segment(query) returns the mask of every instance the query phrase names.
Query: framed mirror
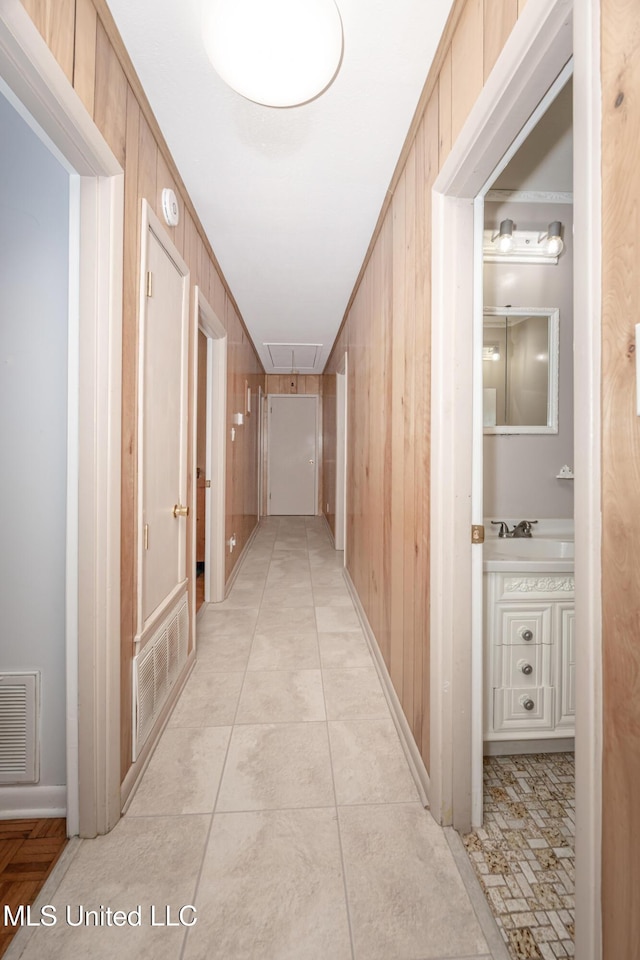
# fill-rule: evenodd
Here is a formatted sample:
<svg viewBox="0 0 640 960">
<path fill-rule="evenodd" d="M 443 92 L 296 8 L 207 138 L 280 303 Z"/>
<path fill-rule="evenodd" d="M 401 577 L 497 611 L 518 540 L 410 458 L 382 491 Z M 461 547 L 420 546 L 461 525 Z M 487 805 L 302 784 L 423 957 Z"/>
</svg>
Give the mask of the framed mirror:
<svg viewBox="0 0 640 960">
<path fill-rule="evenodd" d="M 483 421 L 485 434 L 549 434 L 558 432 L 559 309 L 555 308 L 511 308 L 485 307 L 483 323 Z"/>
</svg>

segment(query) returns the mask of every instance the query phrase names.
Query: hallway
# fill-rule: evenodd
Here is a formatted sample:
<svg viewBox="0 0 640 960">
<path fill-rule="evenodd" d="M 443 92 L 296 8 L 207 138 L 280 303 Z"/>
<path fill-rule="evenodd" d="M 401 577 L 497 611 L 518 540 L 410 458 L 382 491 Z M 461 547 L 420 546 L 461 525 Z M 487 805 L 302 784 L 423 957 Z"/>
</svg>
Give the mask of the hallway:
<svg viewBox="0 0 640 960">
<path fill-rule="evenodd" d="M 420 804 L 370 653 L 342 576 L 342 554 L 334 551 L 321 518 L 269 518 L 261 524 L 226 602 L 207 608 L 198 621 L 198 662 L 128 810 L 111 835 L 80 843 L 55 893 L 44 891 L 57 911 L 57 925 L 32 931 L 23 930 L 7 956 L 43 960 L 154 958 L 160 960 L 488 960 L 492 957 L 445 835 Z M 130 914 L 121 928 L 102 920 L 108 908 Z M 79 905 L 98 912 L 98 925 L 83 925 Z M 194 904 L 198 922 L 189 928 L 193 911 L 183 911 L 184 927 L 179 924 L 179 909 Z"/>
</svg>

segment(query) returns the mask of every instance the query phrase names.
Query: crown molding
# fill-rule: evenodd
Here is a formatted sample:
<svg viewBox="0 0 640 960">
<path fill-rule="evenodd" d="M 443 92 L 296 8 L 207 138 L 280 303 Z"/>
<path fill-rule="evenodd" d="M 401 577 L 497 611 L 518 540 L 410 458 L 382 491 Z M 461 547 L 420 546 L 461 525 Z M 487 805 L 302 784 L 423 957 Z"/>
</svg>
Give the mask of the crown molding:
<svg viewBox="0 0 640 960">
<path fill-rule="evenodd" d="M 485 201 L 524 203 L 538 203 L 573 204 L 573 193 L 569 192 L 537 191 L 527 191 L 511 190 L 493 189 L 488 191 L 485 197 Z"/>
</svg>

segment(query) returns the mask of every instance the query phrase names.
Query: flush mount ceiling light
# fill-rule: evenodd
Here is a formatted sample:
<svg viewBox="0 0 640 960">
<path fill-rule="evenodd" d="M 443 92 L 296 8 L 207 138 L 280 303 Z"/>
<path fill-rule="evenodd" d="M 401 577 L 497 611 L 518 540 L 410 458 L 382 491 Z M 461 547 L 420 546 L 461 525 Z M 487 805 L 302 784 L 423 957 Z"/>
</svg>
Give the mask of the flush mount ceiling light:
<svg viewBox="0 0 640 960">
<path fill-rule="evenodd" d="M 486 262 L 538 263 L 557 264 L 558 259 L 564 248 L 564 244 L 561 237 L 562 225 L 560 221 L 551 222 L 546 233 L 535 231 L 516 231 L 512 220 L 506 218 L 500 224 L 498 233 L 487 229 L 483 233 L 483 257 Z"/>
<path fill-rule="evenodd" d="M 204 0 L 203 37 L 207 54 L 217 72 L 226 83 L 244 97 L 260 104 L 277 107 L 293 106 L 308 102 L 326 89 L 335 77 L 342 57 L 343 35 L 341 18 L 334 0 Z"/>
</svg>

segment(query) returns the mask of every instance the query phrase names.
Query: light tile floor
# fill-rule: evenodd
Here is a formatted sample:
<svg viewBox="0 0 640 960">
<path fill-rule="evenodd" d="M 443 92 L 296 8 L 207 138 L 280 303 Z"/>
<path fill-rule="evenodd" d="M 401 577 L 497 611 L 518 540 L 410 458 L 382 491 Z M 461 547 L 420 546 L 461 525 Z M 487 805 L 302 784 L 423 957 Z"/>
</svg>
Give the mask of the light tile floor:
<svg viewBox="0 0 640 960">
<path fill-rule="evenodd" d="M 555 960 L 574 956 L 575 909 L 574 894 L 575 872 L 575 763 L 573 753 L 486 757 L 484 764 L 484 827 L 463 838 L 465 845 L 513 960 Z"/>
<path fill-rule="evenodd" d="M 281 518 L 262 522 L 227 601 L 207 607 L 198 621 L 198 661 L 128 811 L 110 835 L 82 843 L 50 902 L 57 908 L 58 924 L 36 929 L 22 954 L 25 960 L 147 960 L 482 960 L 492 958 L 444 833 L 420 804 L 373 662 L 342 575 L 342 555 L 334 552 L 321 519 Z M 68 904 L 72 923 L 80 919 L 79 907 L 127 911 L 125 926 L 69 926 L 64 916 Z M 179 908 L 194 904 L 198 923 L 190 927 L 179 925 Z"/>
</svg>

